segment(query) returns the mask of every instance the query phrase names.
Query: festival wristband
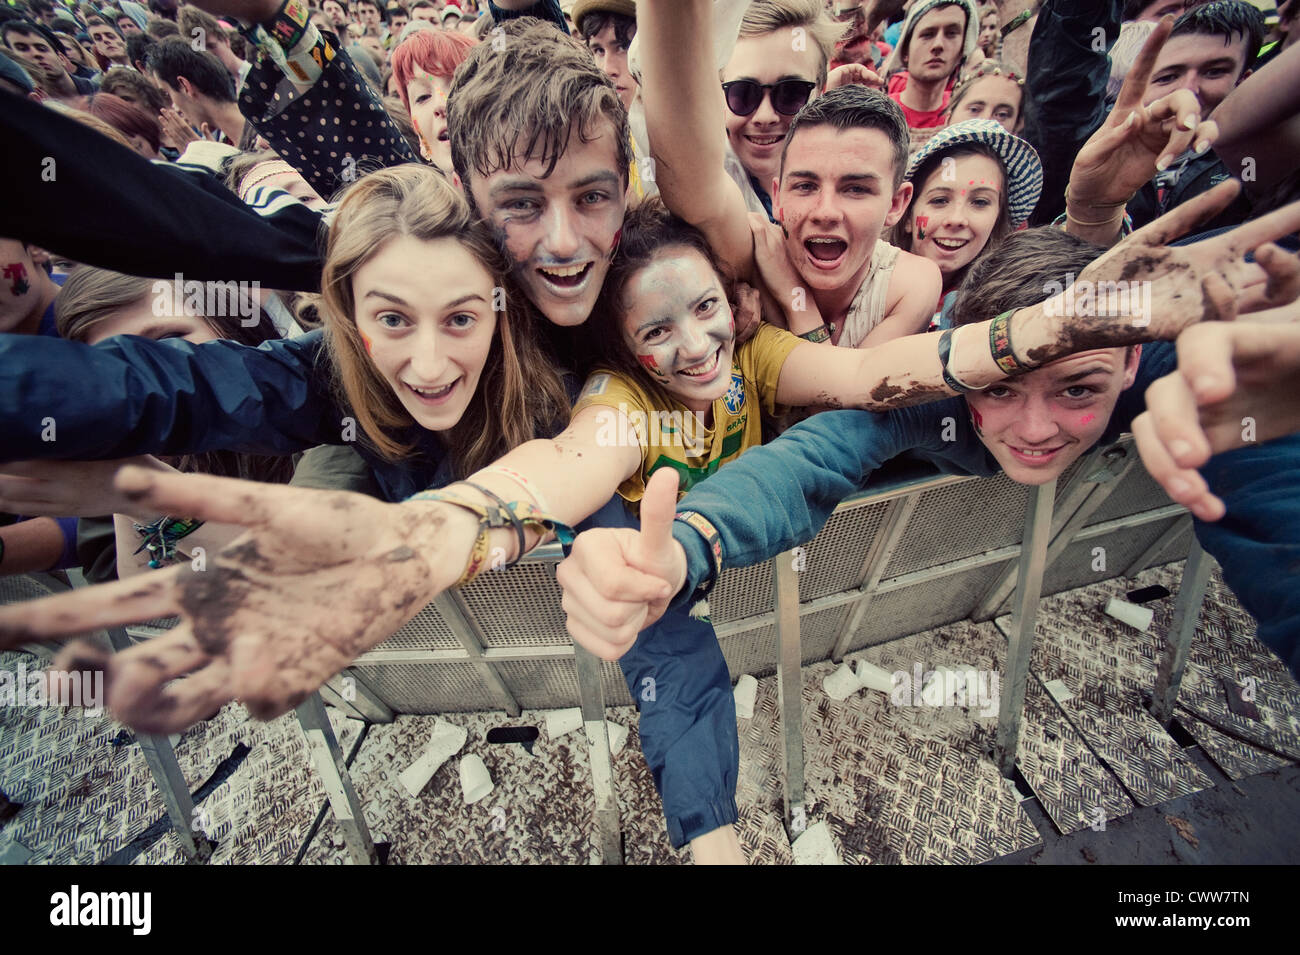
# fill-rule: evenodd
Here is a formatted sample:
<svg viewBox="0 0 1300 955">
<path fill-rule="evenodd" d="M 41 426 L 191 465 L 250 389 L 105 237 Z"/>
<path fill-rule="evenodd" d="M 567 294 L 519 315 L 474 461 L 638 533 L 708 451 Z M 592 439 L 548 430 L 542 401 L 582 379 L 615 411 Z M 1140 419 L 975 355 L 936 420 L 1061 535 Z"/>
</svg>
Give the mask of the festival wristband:
<svg viewBox="0 0 1300 955">
<path fill-rule="evenodd" d="M 946 386 L 959 394 L 983 391 L 990 385 L 977 387 L 970 386 L 961 381 L 949 370 L 948 365 L 955 329 L 945 329 L 939 337 L 938 352 L 943 380 Z"/>
<path fill-rule="evenodd" d="M 831 340 L 833 333 L 833 329 L 827 322 L 808 332 L 799 335 L 798 337 L 813 343 L 821 343 Z"/>
<path fill-rule="evenodd" d="M 1000 314 L 991 321 L 989 330 L 990 352 L 997 366 L 1008 376 L 1030 370 L 1029 366 L 1022 364 L 1016 357 L 1012 348 L 1010 332 L 1010 320 L 1016 309 L 1011 309 Z"/>
<path fill-rule="evenodd" d="M 549 512 L 550 508 L 544 496 L 535 488 L 527 477 L 510 467 L 502 465 L 493 465 L 477 473 L 484 474 L 490 474 L 495 473 L 504 476 L 518 485 L 532 496 L 535 504 L 542 512 Z"/>
<path fill-rule="evenodd" d="M 1001 28 L 1000 33 L 1001 37 L 1005 39 L 1009 34 L 1033 17 L 1035 13 L 1034 9 L 1031 7 L 1024 10 L 1019 14 L 1012 18 L 1006 25 Z"/>
<path fill-rule="evenodd" d="M 509 527 L 521 536 L 520 555 L 504 566 L 511 567 L 523 556 L 522 539 L 522 527 L 532 526 L 542 533 L 553 533 L 564 547 L 570 545 L 576 535 L 570 526 L 543 513 L 531 503 L 518 501 L 506 502 L 482 488 L 475 488 L 493 499 L 494 503 L 482 503 L 465 498 L 456 492 L 453 487 L 420 492 L 405 499 L 409 501 L 428 500 L 452 504 L 468 510 L 479 518 L 479 532 L 475 540 L 468 565 L 454 586 L 461 586 L 472 581 L 488 567 L 488 544 L 491 530 Z"/>
<path fill-rule="evenodd" d="M 711 561 L 712 569 L 707 579 L 702 581 L 690 598 L 692 603 L 705 600 L 717 581 L 722 570 L 722 547 L 720 535 L 715 527 L 705 516 L 693 511 L 679 511 L 674 518 L 688 525 L 704 538 Z"/>
</svg>

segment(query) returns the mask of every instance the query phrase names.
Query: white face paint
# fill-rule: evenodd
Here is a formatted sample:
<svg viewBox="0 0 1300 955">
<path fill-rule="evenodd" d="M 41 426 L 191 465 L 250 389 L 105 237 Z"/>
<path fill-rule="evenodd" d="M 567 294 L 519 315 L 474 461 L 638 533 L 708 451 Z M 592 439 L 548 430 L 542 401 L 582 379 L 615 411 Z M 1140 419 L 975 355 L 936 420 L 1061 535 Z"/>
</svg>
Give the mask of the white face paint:
<svg viewBox="0 0 1300 955">
<path fill-rule="evenodd" d="M 690 410 L 704 413 L 710 411 L 713 401 L 725 394 L 729 386 L 734 343 L 734 319 L 717 272 L 703 255 L 694 249 L 679 247 L 663 251 L 657 259 L 634 275 L 624 290 L 623 332 L 626 343 L 649 374 Z"/>
</svg>

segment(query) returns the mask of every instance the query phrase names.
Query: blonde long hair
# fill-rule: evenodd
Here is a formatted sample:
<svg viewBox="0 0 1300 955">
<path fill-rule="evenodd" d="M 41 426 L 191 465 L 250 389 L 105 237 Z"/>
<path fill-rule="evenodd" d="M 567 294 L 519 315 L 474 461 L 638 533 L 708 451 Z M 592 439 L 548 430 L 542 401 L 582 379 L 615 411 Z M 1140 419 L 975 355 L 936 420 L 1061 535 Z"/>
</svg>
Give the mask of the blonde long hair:
<svg viewBox="0 0 1300 955">
<path fill-rule="evenodd" d="M 416 424 L 368 355 L 355 321 L 354 275 L 395 237 L 406 236 L 425 241 L 448 237 L 458 240 L 495 279 L 506 308 L 498 314 L 497 328 L 478 387 L 460 421 L 443 435 L 459 476 L 467 476 L 513 448 L 565 422 L 570 405 L 553 357 L 542 347 L 532 310 L 514 303 L 500 279 L 508 270 L 506 261 L 484 227 L 476 222 L 464 197 L 432 167 L 407 164 L 370 173 L 347 190 L 330 226 L 322 278 L 322 312 L 328 356 L 334 367 L 336 387 L 374 448 L 391 461 L 412 455 L 415 446 L 400 433 Z"/>
</svg>

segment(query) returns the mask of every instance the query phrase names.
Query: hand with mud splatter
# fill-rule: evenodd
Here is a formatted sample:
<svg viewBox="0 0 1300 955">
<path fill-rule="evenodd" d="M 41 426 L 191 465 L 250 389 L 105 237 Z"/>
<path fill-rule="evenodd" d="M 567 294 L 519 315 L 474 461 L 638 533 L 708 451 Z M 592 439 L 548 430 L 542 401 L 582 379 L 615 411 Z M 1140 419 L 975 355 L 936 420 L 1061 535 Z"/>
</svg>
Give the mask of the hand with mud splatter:
<svg viewBox="0 0 1300 955">
<path fill-rule="evenodd" d="M 1300 334 L 1300 306 L 1292 305 L 1273 314 L 1262 313 L 1249 323 L 1199 325 L 1185 331 L 1177 340 L 1178 369 L 1149 385 L 1145 395 L 1148 410 L 1133 420 L 1132 429 L 1145 467 L 1175 501 L 1187 507 L 1201 520 L 1216 521 L 1223 517 L 1226 509 L 1197 470 L 1215 454 L 1300 431 Z M 1286 324 L 1260 322 L 1275 317 Z"/>
<path fill-rule="evenodd" d="M 164 474 L 124 468 L 116 484 L 138 509 L 243 525 L 249 530 L 198 569 L 186 564 L 126 580 L 0 609 L 0 650 L 27 642 L 179 614 L 182 622 L 170 632 L 112 656 L 83 642 L 63 649 L 54 667 L 71 670 L 104 670 L 108 705 L 118 719 L 142 732 L 175 733 L 208 715 L 230 699 L 242 700 L 255 717 L 267 720 L 290 710 L 362 652 L 384 640 L 460 576 L 470 551 L 447 542 L 473 540 L 478 520 L 469 512 L 437 502 L 384 503 L 356 493 L 321 491 L 198 475 Z"/>
<path fill-rule="evenodd" d="M 1145 106 L 1143 100 L 1159 54 L 1172 29 L 1174 18 L 1167 15 L 1149 36 L 1128 74 L 1107 120 L 1079 150 L 1072 169 L 1068 191 L 1067 230 L 1088 240 L 1109 246 L 1118 239 L 1125 206 L 1149 180 L 1187 150 L 1193 148 L 1200 154 L 1208 150 L 1218 136 L 1218 126 L 1211 120 L 1202 121 L 1201 106 L 1190 89 L 1179 89 Z"/>
<path fill-rule="evenodd" d="M 1300 296 L 1300 260 L 1269 243 L 1300 229 L 1300 203 L 1294 203 L 1221 234 L 1185 246 L 1168 245 L 1219 213 L 1236 197 L 1241 184 L 1230 179 L 1184 203 L 1124 240 L 1081 272 L 1073 286 L 1038 306 L 1055 326 L 1048 336 L 1054 343 L 1032 347 L 1027 341 L 1023 353 L 1035 367 L 1076 351 L 1176 338 L 1185 329 L 1202 321 L 1231 321 L 1238 316 L 1286 305 Z M 1140 309 L 1120 309 L 1120 315 L 1098 315 L 1099 308 L 1083 309 L 1077 306 L 1079 288 L 1095 293 L 1094 306 L 1113 289 L 1123 290 Z M 1013 332 L 1019 333 L 1014 323 L 1031 310 L 1021 310 L 1013 320 Z M 1244 261 L 1246 254 L 1255 252 L 1255 262 Z"/>
<path fill-rule="evenodd" d="M 770 294 L 782 308 L 788 330 L 797 335 L 802 335 L 820 328 L 823 324 L 822 315 L 804 281 L 795 269 L 786 251 L 782 226 L 772 223 L 764 213 L 749 213 L 749 223 L 754 241 L 754 259 L 761 279 Z"/>
</svg>

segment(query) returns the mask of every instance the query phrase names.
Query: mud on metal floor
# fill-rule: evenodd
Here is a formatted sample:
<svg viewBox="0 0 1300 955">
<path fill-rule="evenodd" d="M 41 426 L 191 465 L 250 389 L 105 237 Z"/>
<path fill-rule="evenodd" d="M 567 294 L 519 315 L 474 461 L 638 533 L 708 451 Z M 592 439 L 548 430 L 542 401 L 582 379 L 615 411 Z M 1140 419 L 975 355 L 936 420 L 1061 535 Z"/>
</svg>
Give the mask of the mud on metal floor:
<svg viewBox="0 0 1300 955">
<path fill-rule="evenodd" d="M 889 694 L 868 689 L 836 702 L 821 687 L 836 665 L 826 662 L 802 668 L 806 824 L 826 823 L 833 852 L 844 863 L 979 863 L 1018 852 L 1044 841 L 1016 785 L 1000 776 L 991 758 L 997 707 L 896 705 Z M 1109 581 L 1042 600 L 1017 766 L 1052 827 L 1067 834 L 1213 784 L 1143 707 L 1174 598 L 1151 603 L 1157 621 L 1143 634 L 1102 614 L 1107 599 L 1132 587 L 1161 582 L 1176 591 L 1181 564 L 1146 572 L 1135 582 Z M 440 768 L 417 798 L 407 794 L 397 777 L 423 751 L 437 717 L 408 716 L 370 727 L 328 710 L 375 842 L 385 844 L 388 863 L 585 863 L 597 861 L 589 756 L 581 732 L 550 739 L 542 712 L 453 714 L 446 718 L 469 731 L 463 754 L 481 756 L 496 786 L 488 798 L 464 805 L 455 758 Z M 107 717 L 45 707 L 0 709 L 0 788 L 18 809 L 0 825 L 0 862 L 180 864 L 184 858 L 134 736 Z M 233 704 L 176 740 L 177 758 L 196 801 L 193 828 L 216 843 L 210 862 L 340 864 L 349 859 L 295 717 L 258 724 Z M 1252 638 L 1253 624 L 1216 576 L 1211 581 L 1179 701 L 1179 722 L 1229 778 L 1240 779 L 1300 760 L 1300 689 L 1279 662 Z M 775 675 L 761 679 L 753 717 L 740 721 L 739 826 L 741 845 L 754 863 L 788 864 L 794 858 L 783 820 L 783 758 Z M 631 732 L 613 766 L 627 863 L 680 864 L 690 856 L 670 846 L 653 782 L 640 752 L 635 709 L 622 706 L 607 714 Z M 961 622 L 855 652 L 847 660 L 866 660 L 890 673 L 942 666 L 1001 672 L 1007 645 L 996 624 Z M 531 746 L 487 742 L 489 729 L 537 725 L 542 732 Z M 1223 680 L 1254 687 L 1255 717 L 1232 712 Z M 29 655 L 0 654 L 0 669 L 35 665 Z"/>
</svg>

